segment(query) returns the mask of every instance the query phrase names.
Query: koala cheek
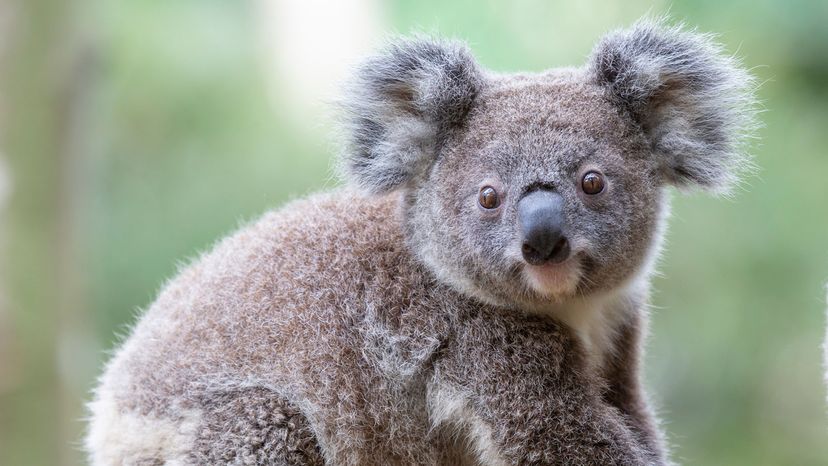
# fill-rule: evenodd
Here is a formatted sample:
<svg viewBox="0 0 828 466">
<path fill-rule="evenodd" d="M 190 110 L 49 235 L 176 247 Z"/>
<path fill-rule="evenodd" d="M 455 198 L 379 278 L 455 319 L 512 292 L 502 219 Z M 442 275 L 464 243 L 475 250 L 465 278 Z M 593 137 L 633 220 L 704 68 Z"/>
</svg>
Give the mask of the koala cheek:
<svg viewBox="0 0 828 466">
<path fill-rule="evenodd" d="M 585 236 L 580 232 L 575 232 L 569 234 L 569 239 L 573 254 L 585 253 L 589 253 L 594 250 L 594 246 L 593 242 L 589 238 Z"/>
</svg>

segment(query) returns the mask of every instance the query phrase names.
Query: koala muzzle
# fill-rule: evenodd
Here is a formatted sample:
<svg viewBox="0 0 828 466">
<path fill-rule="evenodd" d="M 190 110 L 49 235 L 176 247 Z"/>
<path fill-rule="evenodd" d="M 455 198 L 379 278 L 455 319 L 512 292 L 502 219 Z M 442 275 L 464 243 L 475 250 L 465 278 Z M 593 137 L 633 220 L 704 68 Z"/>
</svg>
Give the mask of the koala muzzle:
<svg viewBox="0 0 828 466">
<path fill-rule="evenodd" d="M 534 265 L 541 265 L 547 263 L 560 263 L 567 259 L 570 253 L 570 245 L 563 232 L 564 217 L 563 212 L 563 198 L 558 194 L 548 190 L 536 190 L 527 194 L 518 201 L 517 210 L 522 238 L 522 254 L 527 263 Z"/>
</svg>

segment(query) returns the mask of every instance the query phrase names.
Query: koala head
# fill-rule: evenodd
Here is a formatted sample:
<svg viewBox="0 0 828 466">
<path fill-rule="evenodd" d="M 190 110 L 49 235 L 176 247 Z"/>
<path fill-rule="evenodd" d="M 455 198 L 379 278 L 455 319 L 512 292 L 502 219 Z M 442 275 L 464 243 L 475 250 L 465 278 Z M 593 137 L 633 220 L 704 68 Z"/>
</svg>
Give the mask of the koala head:
<svg viewBox="0 0 828 466">
<path fill-rule="evenodd" d="M 600 41 L 583 67 L 550 70 L 535 74 L 497 74 L 481 68 L 463 44 L 418 38 L 399 41 L 363 64 L 349 88 L 345 105 L 348 143 L 342 159 L 349 181 L 374 194 L 403 190 L 403 220 L 408 241 L 415 254 L 441 280 L 471 296 L 497 305 L 542 308 L 614 290 L 647 272 L 658 247 L 667 186 L 724 191 L 733 184 L 746 161 L 741 144 L 752 123 L 752 79 L 707 36 L 643 20 L 630 29 L 611 33 Z"/>
</svg>

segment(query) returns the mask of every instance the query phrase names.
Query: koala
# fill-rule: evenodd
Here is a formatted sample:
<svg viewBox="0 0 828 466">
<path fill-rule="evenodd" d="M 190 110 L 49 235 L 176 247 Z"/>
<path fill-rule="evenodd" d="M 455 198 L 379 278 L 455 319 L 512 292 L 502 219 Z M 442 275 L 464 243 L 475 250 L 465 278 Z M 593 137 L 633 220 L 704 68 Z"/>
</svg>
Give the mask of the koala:
<svg viewBox="0 0 828 466">
<path fill-rule="evenodd" d="M 664 232 L 670 187 L 726 192 L 748 165 L 744 142 L 753 122 L 752 78 L 707 35 L 647 19 L 602 38 L 582 67 L 503 75 L 482 68 L 462 42 L 418 37 L 397 40 L 358 67 L 342 102 L 345 143 L 340 159 L 346 186 L 291 202 L 228 237 L 169 281 L 109 362 L 95 392 L 86 444 L 92 464 L 467 465 L 670 465 L 664 437 L 639 378 L 650 280 Z"/>
</svg>

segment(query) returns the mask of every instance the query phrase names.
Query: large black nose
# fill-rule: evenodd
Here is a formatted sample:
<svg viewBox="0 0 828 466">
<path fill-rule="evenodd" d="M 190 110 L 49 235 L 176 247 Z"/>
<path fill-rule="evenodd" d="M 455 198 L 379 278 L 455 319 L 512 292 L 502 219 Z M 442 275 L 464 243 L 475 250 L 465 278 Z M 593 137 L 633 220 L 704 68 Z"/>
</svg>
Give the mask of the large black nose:
<svg viewBox="0 0 828 466">
<path fill-rule="evenodd" d="M 517 204 L 517 211 L 522 237 L 522 253 L 525 260 L 532 265 L 540 265 L 548 262 L 559 263 L 567 259 L 570 253 L 570 245 L 562 230 L 564 221 L 563 210 L 563 198 L 558 194 L 548 190 L 536 190 L 525 195 Z"/>
</svg>

